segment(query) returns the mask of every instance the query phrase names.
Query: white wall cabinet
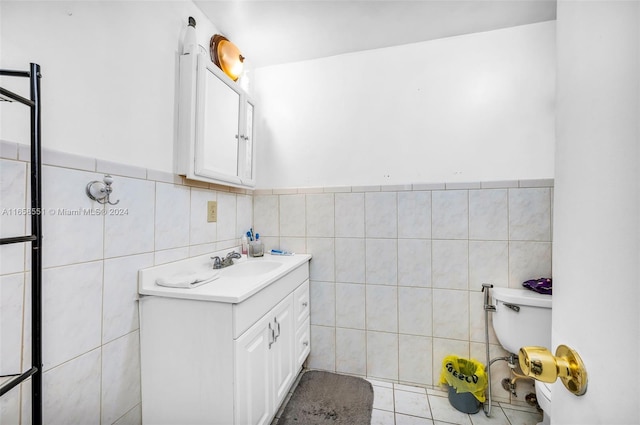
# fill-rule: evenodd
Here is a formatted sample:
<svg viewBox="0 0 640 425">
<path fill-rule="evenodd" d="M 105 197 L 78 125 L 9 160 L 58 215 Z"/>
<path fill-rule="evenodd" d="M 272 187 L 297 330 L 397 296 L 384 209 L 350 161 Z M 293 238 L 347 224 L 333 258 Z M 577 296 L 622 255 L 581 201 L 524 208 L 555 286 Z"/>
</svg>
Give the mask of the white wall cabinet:
<svg viewBox="0 0 640 425">
<path fill-rule="evenodd" d="M 193 299 L 171 298 L 167 296 L 144 296 L 140 301 L 142 400 L 143 423 L 155 425 L 185 423 L 191 424 L 250 425 L 270 424 L 291 386 L 309 352 L 309 263 L 307 261 L 252 296 L 237 304 Z"/>
<path fill-rule="evenodd" d="M 227 76 L 203 53 L 180 55 L 180 72 L 178 118 L 178 142 L 176 163 L 177 173 L 190 179 L 240 187 L 250 188 L 255 186 L 254 167 L 255 150 L 253 126 L 255 104 L 237 82 L 233 81 Z"/>
</svg>

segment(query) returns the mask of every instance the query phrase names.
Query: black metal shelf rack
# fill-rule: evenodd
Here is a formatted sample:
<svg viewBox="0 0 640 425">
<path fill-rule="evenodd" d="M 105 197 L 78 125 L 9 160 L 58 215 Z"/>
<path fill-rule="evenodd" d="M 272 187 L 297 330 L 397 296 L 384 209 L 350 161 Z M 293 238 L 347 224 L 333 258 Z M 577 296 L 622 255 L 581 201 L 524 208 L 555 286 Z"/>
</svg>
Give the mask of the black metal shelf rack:
<svg viewBox="0 0 640 425">
<path fill-rule="evenodd" d="M 30 98 L 26 98 L 0 87 L 0 97 L 2 101 L 17 102 L 29 107 L 31 120 L 30 167 L 31 202 L 30 210 L 31 228 L 31 235 L 4 238 L 0 239 L 0 245 L 31 242 L 31 281 L 32 347 L 32 365 L 30 369 L 20 374 L 12 375 L 9 380 L 0 387 L 0 397 L 31 377 L 32 408 L 32 424 L 37 425 L 42 424 L 42 334 L 41 330 L 42 312 L 41 306 L 42 268 L 42 217 L 40 213 L 42 211 L 41 184 L 41 134 L 40 65 L 31 62 L 29 71 L 0 70 L 0 76 L 20 77 L 29 78 L 30 82 Z"/>
</svg>

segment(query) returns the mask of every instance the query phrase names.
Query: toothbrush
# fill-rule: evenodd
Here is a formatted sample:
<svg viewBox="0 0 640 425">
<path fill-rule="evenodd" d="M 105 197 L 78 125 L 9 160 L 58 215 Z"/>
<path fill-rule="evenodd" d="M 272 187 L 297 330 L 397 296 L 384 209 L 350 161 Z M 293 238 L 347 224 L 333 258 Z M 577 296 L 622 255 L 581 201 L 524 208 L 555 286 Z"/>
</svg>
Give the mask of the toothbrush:
<svg viewBox="0 0 640 425">
<path fill-rule="evenodd" d="M 250 231 L 248 231 L 247 230 L 246 235 L 249 240 L 249 241 L 253 241 L 253 239 Z"/>
</svg>

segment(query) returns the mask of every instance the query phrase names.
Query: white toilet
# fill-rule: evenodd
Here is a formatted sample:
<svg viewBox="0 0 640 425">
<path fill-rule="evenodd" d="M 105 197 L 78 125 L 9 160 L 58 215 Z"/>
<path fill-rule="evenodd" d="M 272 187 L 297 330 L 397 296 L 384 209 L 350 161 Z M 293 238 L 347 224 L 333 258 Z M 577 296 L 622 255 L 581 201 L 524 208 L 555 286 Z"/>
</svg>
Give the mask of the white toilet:
<svg viewBox="0 0 640 425">
<path fill-rule="evenodd" d="M 538 425 L 550 425 L 550 416 L 548 412 L 550 412 L 551 404 L 551 384 L 535 380 L 535 385 L 537 402 L 543 410 L 543 420 L 540 424 L 539 422 Z"/>
<path fill-rule="evenodd" d="M 497 287 L 490 289 L 496 309 L 493 315 L 493 325 L 497 338 L 502 346 L 511 353 L 518 353 L 520 348 L 524 346 L 543 346 L 551 351 L 551 311 L 552 299 L 550 295 L 544 295 L 525 289 L 500 288 Z M 543 424 L 547 425 L 551 422 L 549 417 L 551 398 L 551 385 L 536 380 L 535 384 L 537 400 L 544 413 Z"/>
</svg>

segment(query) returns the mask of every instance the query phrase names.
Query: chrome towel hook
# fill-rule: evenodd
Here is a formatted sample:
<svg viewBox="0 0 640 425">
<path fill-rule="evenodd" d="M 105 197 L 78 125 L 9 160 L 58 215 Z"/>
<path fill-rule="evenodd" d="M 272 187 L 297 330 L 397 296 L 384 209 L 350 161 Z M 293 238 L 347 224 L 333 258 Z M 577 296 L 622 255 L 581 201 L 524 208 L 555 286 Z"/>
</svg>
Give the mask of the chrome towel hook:
<svg viewBox="0 0 640 425">
<path fill-rule="evenodd" d="M 113 182 L 113 178 L 109 175 L 105 175 L 103 181 L 104 182 L 96 181 L 92 181 L 86 185 L 86 193 L 89 198 L 96 201 L 101 204 L 106 204 L 115 205 L 119 203 L 119 199 L 115 202 L 111 202 L 109 198 L 112 191 L 111 185 Z"/>
</svg>

